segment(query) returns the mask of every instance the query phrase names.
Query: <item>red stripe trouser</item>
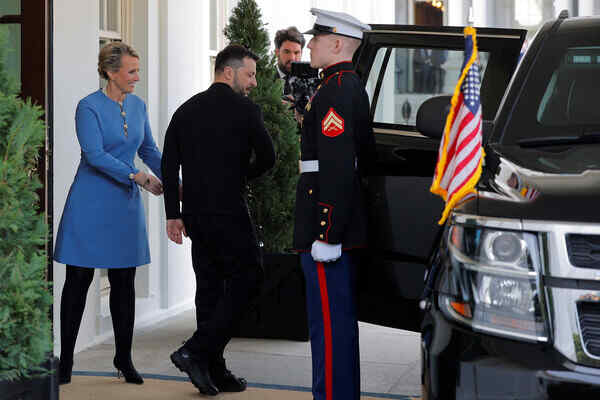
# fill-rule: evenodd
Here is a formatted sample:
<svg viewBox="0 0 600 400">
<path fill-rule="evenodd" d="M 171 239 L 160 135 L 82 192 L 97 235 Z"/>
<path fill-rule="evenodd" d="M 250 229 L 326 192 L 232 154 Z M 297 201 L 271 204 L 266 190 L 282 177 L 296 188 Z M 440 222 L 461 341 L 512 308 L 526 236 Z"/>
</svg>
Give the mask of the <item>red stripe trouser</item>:
<svg viewBox="0 0 600 400">
<path fill-rule="evenodd" d="M 356 312 L 356 267 L 349 254 L 344 252 L 341 258 L 331 263 L 315 262 L 309 252 L 301 254 L 301 262 L 306 280 L 307 307 L 311 345 L 313 378 L 312 391 L 315 400 L 360 400 L 360 369 L 358 328 Z"/>
</svg>

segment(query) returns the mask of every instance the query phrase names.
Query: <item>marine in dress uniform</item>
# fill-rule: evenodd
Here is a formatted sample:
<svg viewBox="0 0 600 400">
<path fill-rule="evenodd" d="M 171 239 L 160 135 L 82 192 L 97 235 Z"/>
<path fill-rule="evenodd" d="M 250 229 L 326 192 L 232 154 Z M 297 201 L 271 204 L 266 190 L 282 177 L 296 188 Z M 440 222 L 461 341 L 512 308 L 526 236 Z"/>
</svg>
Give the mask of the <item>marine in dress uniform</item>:
<svg viewBox="0 0 600 400">
<path fill-rule="evenodd" d="M 335 56 L 325 58 L 336 62 L 316 66 L 314 45 L 309 44 L 312 67 L 322 67 L 322 83 L 306 108 L 301 132 L 301 175 L 297 186 L 294 246 L 301 254 L 301 261 L 306 280 L 307 300 L 313 369 L 313 397 L 318 400 L 357 400 L 360 396 L 359 346 L 355 298 L 356 265 L 352 259 L 351 249 L 367 247 L 367 222 L 365 200 L 360 179 L 374 155 L 374 140 L 369 114 L 369 100 L 363 84 L 355 72 L 351 60 L 353 54 L 346 54 L 349 58 L 339 62 Z M 360 40 L 369 26 L 346 14 L 316 9 L 310 9 L 317 17 L 314 27 L 306 34 L 321 35 L 341 35 Z"/>
</svg>

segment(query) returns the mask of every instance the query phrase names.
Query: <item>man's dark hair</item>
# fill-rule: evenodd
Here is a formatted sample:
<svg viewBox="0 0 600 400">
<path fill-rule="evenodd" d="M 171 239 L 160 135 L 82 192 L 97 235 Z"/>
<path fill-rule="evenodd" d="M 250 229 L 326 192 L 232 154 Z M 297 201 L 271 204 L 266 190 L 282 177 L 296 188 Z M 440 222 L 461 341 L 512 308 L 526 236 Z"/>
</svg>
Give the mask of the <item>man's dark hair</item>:
<svg viewBox="0 0 600 400">
<path fill-rule="evenodd" d="M 277 30 L 274 41 L 276 49 L 279 49 L 284 42 L 289 41 L 297 43 L 301 45 L 301 48 L 304 48 L 305 42 L 304 36 L 299 31 L 296 27 L 292 26 L 285 29 Z"/>
<path fill-rule="evenodd" d="M 215 73 L 219 72 L 223 72 L 224 68 L 228 66 L 232 67 L 233 69 L 237 69 L 243 66 L 243 58 L 250 58 L 254 60 L 254 61 L 258 61 L 259 57 L 251 51 L 243 46 L 235 44 L 230 44 L 218 53 L 216 57 L 215 64 Z"/>
</svg>

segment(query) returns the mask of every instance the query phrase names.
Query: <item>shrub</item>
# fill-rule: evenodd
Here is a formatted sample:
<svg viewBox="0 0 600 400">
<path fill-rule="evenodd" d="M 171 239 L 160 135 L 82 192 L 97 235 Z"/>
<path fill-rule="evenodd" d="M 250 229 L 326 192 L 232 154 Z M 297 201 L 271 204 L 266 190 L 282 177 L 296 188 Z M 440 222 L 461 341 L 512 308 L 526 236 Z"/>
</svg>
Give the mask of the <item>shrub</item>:
<svg viewBox="0 0 600 400">
<path fill-rule="evenodd" d="M 250 98 L 261 107 L 264 116 L 265 126 L 271 136 L 277 157 L 275 166 L 263 176 L 250 182 L 248 186 L 248 205 L 258 231 L 259 238 L 264 244 L 264 250 L 268 253 L 280 253 L 292 247 L 295 193 L 298 176 L 298 163 L 300 152 L 297 126 L 292 114 L 281 101 L 282 91 L 282 81 L 276 78 L 276 60 L 274 54 L 269 54 L 269 41 L 268 34 L 261 19 L 261 14 L 255 0 L 241 0 L 233 11 L 224 33 L 230 43 L 242 45 L 254 52 L 259 58 L 257 65 L 257 77 L 258 87 L 251 91 Z"/>
<path fill-rule="evenodd" d="M 5 69 L 8 31 L 0 28 L 0 380 L 25 378 L 45 372 L 39 366 L 46 360 L 52 347 L 50 318 L 49 314 L 53 299 L 45 275 L 47 261 L 45 249 L 47 226 L 43 215 L 39 213 L 39 199 L 36 191 L 42 187 L 36 170 L 38 157 L 45 142 L 45 127 L 41 118 L 43 114 L 41 108 L 32 104 L 30 100 L 24 101 L 18 97 L 18 86 Z"/>
</svg>

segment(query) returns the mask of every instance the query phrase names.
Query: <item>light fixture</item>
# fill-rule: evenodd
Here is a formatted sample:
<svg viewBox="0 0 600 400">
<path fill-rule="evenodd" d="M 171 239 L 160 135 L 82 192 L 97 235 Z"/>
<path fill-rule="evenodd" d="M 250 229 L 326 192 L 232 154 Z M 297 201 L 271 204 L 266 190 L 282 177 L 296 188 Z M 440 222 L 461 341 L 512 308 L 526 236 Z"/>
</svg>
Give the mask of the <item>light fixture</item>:
<svg viewBox="0 0 600 400">
<path fill-rule="evenodd" d="M 443 12 L 444 10 L 444 6 L 442 1 L 440 0 L 427 0 L 428 3 L 434 7 L 442 10 Z"/>
</svg>

